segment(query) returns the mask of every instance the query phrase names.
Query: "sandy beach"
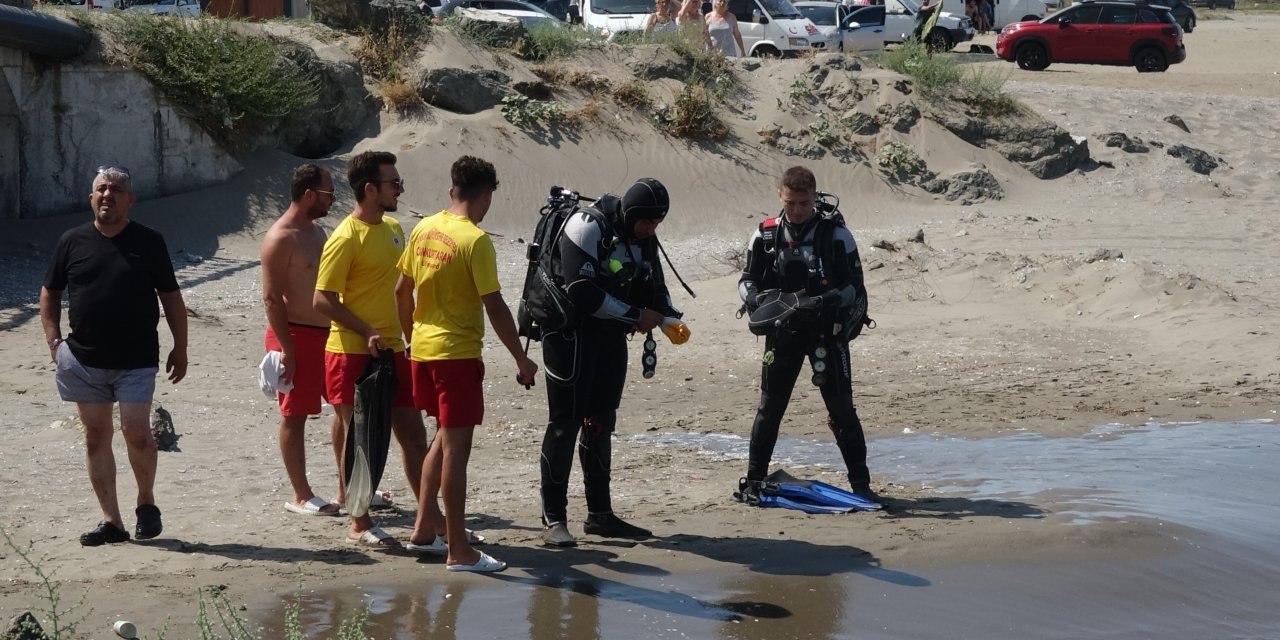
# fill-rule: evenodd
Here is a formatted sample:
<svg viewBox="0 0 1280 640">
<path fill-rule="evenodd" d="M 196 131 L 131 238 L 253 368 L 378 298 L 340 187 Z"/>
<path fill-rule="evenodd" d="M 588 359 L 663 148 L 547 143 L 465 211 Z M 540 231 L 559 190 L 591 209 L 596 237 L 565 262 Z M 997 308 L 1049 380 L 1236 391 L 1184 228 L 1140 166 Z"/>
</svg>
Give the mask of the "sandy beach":
<svg viewBox="0 0 1280 640">
<path fill-rule="evenodd" d="M 735 254 L 764 215 L 776 212 L 775 180 L 791 164 L 812 166 L 823 190 L 836 193 L 862 252 L 875 327 L 853 342 L 855 397 L 874 457 L 877 440 L 912 433 L 982 439 L 1024 433 L 1075 438 L 1099 425 L 1275 419 L 1280 402 L 1280 272 L 1276 204 L 1280 193 L 1280 16 L 1221 10 L 1186 37 L 1188 60 L 1164 73 L 1138 74 L 1133 68 L 1056 65 L 1034 74 L 993 58 L 976 63 L 1012 73 L 1005 89 L 1028 107 L 1088 144 L 1093 162 L 1058 179 L 1042 180 L 992 150 L 971 146 L 930 121 L 903 135 L 939 174 L 984 167 L 999 179 L 1005 198 L 966 205 L 888 183 L 868 164 L 793 157 L 758 142 L 764 115 L 737 109 L 727 119 L 736 143 L 692 146 L 660 135 L 643 118 L 609 105 L 601 122 L 572 139 L 530 135 L 507 124 L 497 110 L 466 116 L 435 110 L 408 119 L 385 114 L 379 134 L 322 163 L 340 172 L 349 153 L 378 148 L 397 152 L 408 189 L 397 216 L 406 227 L 447 205 L 447 164 L 465 152 L 493 160 L 502 184 L 485 227 L 495 235 L 506 300 L 514 308 L 523 274 L 524 248 L 548 185 L 559 184 L 588 193 L 617 192 L 642 175 L 665 181 L 674 204 L 660 237 L 698 298 L 672 290 L 694 336 L 687 345 L 660 344 L 657 376 L 641 379 L 637 339 L 614 448 L 613 503 L 622 515 L 656 531 L 657 541 L 626 545 L 584 537 L 577 573 L 600 575 L 596 556 L 662 571 L 674 589 L 709 572 L 767 573 L 770 560 L 811 568 L 919 570 L 991 563 L 1017 567 L 1037 562 L 1134 562 L 1170 551 L 1180 532 L 1135 518 L 1070 527 L 1051 504 L 961 498 L 872 469 L 874 488 L 892 500 L 886 512 L 829 517 L 744 507 L 729 500 L 746 463 L 705 455 L 695 446 L 657 446 L 642 437 L 676 433 L 747 437 L 757 402 L 761 345 L 737 317 Z M 262 232 L 287 204 L 287 179 L 298 158 L 262 151 L 222 187 L 139 203 L 133 217 L 165 233 L 191 315 L 190 373 L 176 386 L 158 383 L 156 401 L 172 414 L 180 452 L 161 452 L 156 492 L 166 530 L 156 541 L 85 549 L 76 540 L 100 518 L 84 469 L 84 447 L 74 408 L 58 399 L 36 309 L 39 284 L 56 236 L 88 215 L 0 223 L 0 309 L 4 447 L 0 475 L 6 514 L 0 526 L 61 580 L 66 598 L 87 598 L 83 637 L 107 637 L 112 620 L 129 619 L 152 635 L 168 620 L 171 638 L 195 637 L 196 589 L 215 585 L 253 621 L 274 615 L 268 603 L 295 590 L 406 588 L 430 590 L 447 581 L 441 561 L 358 550 L 344 543 L 344 519 L 299 517 L 281 506 L 291 495 L 278 454 L 276 406 L 255 387 L 264 325 L 257 251 Z M 472 456 L 468 507 L 472 523 L 517 579 L 569 561 L 539 547 L 537 457 L 547 414 L 543 388 L 521 389 L 507 355 L 491 336 L 486 346 L 488 411 Z M 39 582 L 8 547 L 0 551 L 0 619 L 38 607 Z M 802 377 L 782 427 L 787 437 L 829 442 L 821 399 Z M 332 409 L 308 423 L 308 473 L 320 496 L 332 496 L 337 481 L 327 432 Z M 771 61 L 749 75 L 746 102 L 781 105 L 788 84 L 809 62 Z M 384 529 L 407 540 L 415 508 L 395 453 L 383 484 L 402 506 L 380 513 Z M 423 54 L 422 65 L 491 63 L 496 54 L 470 48 L 459 53 L 440 37 Z M 1178 143 L 1221 160 L 1208 176 L 1163 151 Z M 1102 137 L 1116 132 L 1165 146 L 1137 154 L 1106 146 Z M 576 463 L 569 504 L 576 534 L 586 512 Z M 118 437 L 119 492 L 129 513 L 134 487 Z M 330 230 L 353 204 L 346 188 L 323 223 Z M 807 468 L 803 474 L 844 485 L 842 469 Z M 447 575 L 448 585 L 492 586 L 485 577 Z M 890 85 L 892 72 L 869 68 L 862 73 Z M 1164 120 L 1173 114 L 1186 123 L 1186 131 Z M 525 629 L 493 637 L 531 637 Z"/>
</svg>

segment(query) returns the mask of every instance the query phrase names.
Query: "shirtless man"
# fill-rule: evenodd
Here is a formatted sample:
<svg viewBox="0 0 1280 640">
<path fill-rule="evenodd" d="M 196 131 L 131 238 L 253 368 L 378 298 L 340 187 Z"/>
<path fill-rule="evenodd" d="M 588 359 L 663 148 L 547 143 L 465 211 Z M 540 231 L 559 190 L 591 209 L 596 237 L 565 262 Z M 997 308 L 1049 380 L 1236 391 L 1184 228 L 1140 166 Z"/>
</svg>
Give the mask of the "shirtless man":
<svg viewBox="0 0 1280 640">
<path fill-rule="evenodd" d="M 291 187 L 291 204 L 265 235 L 260 250 L 263 278 L 263 300 L 268 323 L 265 340 L 267 350 L 280 353 L 280 371 L 278 388 L 288 392 L 277 394 L 281 415 L 279 435 L 281 453 L 294 496 L 284 507 L 290 511 L 305 515 L 338 516 L 340 507 L 314 495 L 306 474 L 304 429 L 308 415 L 320 414 L 324 388 L 324 351 L 330 328 L 329 319 L 314 308 L 312 303 L 321 253 L 326 239 L 324 231 L 313 222 L 327 215 L 334 200 L 332 175 L 328 170 L 313 164 L 304 164 L 294 170 Z M 335 415 L 331 430 L 336 457 L 341 455 L 342 426 Z M 343 481 L 339 472 L 339 493 Z"/>
</svg>

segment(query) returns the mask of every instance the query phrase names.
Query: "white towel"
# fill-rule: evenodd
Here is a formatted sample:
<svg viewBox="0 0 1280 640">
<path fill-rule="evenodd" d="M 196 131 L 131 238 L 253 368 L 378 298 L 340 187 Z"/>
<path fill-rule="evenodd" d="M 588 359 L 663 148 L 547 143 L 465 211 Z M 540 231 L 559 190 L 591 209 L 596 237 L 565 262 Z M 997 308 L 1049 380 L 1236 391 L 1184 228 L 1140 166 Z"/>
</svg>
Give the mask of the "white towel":
<svg viewBox="0 0 1280 640">
<path fill-rule="evenodd" d="M 288 394 L 293 388 L 292 382 L 280 384 L 279 379 L 284 369 L 281 360 L 283 354 L 278 351 L 268 351 L 260 364 L 259 379 L 259 387 L 268 398 L 276 399 L 277 393 Z"/>
</svg>

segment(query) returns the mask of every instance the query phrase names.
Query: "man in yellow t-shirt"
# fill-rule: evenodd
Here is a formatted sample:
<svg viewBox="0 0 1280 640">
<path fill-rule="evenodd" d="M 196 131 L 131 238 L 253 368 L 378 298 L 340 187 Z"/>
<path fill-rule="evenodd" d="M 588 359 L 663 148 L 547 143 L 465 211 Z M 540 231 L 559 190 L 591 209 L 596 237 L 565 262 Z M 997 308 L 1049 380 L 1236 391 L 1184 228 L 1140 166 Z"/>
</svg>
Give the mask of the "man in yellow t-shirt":
<svg viewBox="0 0 1280 640">
<path fill-rule="evenodd" d="M 395 288 L 403 331 L 410 336 L 414 399 L 417 407 L 438 419 L 439 429 L 424 463 L 417 520 L 407 548 L 412 551 L 446 552 L 448 571 L 500 572 L 507 564 L 471 547 L 472 535 L 464 526 L 467 468 L 475 427 L 482 423 L 484 411 L 482 384 L 485 370 L 482 357 L 485 314 L 517 365 L 517 382 L 532 385 L 538 368 L 521 347 L 514 320 L 501 295 L 493 242 L 478 225 L 488 212 L 498 183 L 493 164 L 473 156 L 462 156 L 451 166 L 450 208 L 420 221 L 413 231 L 398 266 L 402 274 Z M 437 490 L 444 494 L 445 537 L 438 536 L 440 515 L 435 506 Z"/>
<path fill-rule="evenodd" d="M 337 226 L 324 245 L 318 270 L 314 307 L 332 320 L 325 356 L 325 392 L 344 428 L 344 433 L 332 443 L 343 470 L 347 426 L 354 411 L 355 381 L 371 358 L 382 349 L 395 351 L 397 390 L 392 416 L 392 429 L 401 447 L 405 472 L 415 495 L 419 493 L 422 463 L 427 451 L 426 433 L 420 412 L 413 406 L 410 372 L 396 308 L 395 285 L 398 275 L 396 264 L 404 244 L 404 235 L 399 222 L 383 213 L 395 211 L 403 186 L 392 153 L 370 151 L 356 155 L 349 163 L 348 180 L 357 200 L 355 210 Z M 352 518 L 347 540 L 374 548 L 397 547 L 399 542 L 379 528 L 367 514 Z M 343 503 L 346 495 L 338 495 L 336 502 Z"/>
</svg>

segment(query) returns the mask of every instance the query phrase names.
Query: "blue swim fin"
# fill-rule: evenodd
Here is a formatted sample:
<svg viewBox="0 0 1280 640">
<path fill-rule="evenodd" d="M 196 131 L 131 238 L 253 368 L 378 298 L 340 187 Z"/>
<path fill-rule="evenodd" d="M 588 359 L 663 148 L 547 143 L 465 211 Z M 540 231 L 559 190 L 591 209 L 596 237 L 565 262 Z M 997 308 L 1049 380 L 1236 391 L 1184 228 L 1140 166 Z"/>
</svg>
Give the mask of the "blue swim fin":
<svg viewBox="0 0 1280 640">
<path fill-rule="evenodd" d="M 799 501 L 790 499 L 780 495 L 761 493 L 759 500 L 759 507 L 776 507 L 792 509 L 814 514 L 841 514 L 851 512 L 853 508 L 832 506 Z"/>
<path fill-rule="evenodd" d="M 841 508 L 856 511 L 872 511 L 882 509 L 882 504 L 868 500 L 850 492 L 819 481 L 797 479 L 781 469 L 768 476 L 765 480 L 762 492 L 782 496 L 802 502 Z"/>
</svg>

